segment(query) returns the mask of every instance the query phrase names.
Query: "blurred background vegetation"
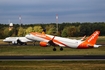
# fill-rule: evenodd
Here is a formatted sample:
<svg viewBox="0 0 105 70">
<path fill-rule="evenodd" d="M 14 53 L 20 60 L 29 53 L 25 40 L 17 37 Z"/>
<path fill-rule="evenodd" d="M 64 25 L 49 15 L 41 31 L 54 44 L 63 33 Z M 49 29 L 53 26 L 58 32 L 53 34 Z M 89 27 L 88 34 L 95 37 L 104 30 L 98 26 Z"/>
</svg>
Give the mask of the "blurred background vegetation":
<svg viewBox="0 0 105 70">
<path fill-rule="evenodd" d="M 44 24 L 20 24 L 22 25 L 18 24 L 13 24 L 13 26 L 12 30 L 9 30 L 9 24 L 0 24 L 0 39 L 4 39 L 5 37 L 14 36 L 14 37 L 17 36 L 24 36 L 29 33 L 32 32 L 40 32 L 40 34 L 43 30 L 44 29 L 46 30 L 46 34 L 50 34 L 54 35 L 55 34 L 59 36 L 66 37 L 80 37 L 85 35 L 88 36 L 96 30 L 100 30 L 101 31 L 100 36 L 105 36 L 105 22 L 92 22 L 94 23 L 86 22 L 83 23 L 77 22 L 73 23 L 59 23 L 58 26 L 58 34 L 57 31 L 56 23 L 50 23 L 46 24 L 48 23 Z"/>
</svg>

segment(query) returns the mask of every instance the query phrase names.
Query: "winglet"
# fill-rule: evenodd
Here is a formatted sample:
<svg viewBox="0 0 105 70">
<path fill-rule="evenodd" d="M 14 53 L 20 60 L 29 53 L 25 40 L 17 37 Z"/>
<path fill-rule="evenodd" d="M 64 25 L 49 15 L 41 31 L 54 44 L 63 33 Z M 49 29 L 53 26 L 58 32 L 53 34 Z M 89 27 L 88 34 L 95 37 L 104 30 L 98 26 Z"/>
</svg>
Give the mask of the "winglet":
<svg viewBox="0 0 105 70">
<path fill-rule="evenodd" d="M 81 41 L 85 40 L 86 36 L 87 35 L 84 36 L 80 39 Z"/>
</svg>

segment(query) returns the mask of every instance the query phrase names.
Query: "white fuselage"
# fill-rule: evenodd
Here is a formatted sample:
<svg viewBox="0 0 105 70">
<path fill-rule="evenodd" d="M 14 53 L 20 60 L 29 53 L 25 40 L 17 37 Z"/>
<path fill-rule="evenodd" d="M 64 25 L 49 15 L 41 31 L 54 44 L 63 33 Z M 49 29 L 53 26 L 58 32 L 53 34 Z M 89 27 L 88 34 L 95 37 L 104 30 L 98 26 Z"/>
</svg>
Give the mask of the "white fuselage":
<svg viewBox="0 0 105 70">
<path fill-rule="evenodd" d="M 77 48 L 79 44 L 80 44 L 84 41 L 72 39 L 66 38 L 55 36 L 54 40 L 53 41 L 54 43 L 62 47 L 68 47 L 73 48 Z M 46 42 L 47 42 L 50 40 L 46 38 L 47 37 L 51 38 L 49 39 L 51 40 L 54 36 L 46 34 L 43 36 L 41 36 L 29 34 L 25 36 L 27 38 L 31 40 L 39 41 Z"/>
<path fill-rule="evenodd" d="M 32 40 L 30 40 L 25 37 L 8 37 L 6 38 L 2 41 L 7 42 L 17 43 L 18 38 L 21 42 L 30 42 Z"/>
<path fill-rule="evenodd" d="M 26 35 L 25 37 L 28 39 L 38 41 L 40 41 L 40 45 L 42 46 L 51 45 L 57 45 L 63 47 L 76 48 L 81 49 L 92 48 L 96 48 L 102 45 L 97 45 L 95 44 L 97 40 L 100 33 L 100 31 L 96 31 L 88 37 L 85 41 L 81 41 L 84 39 L 79 40 L 66 38 L 56 36 L 45 34 L 41 33 L 43 34 L 36 32 L 31 32 L 31 33 Z"/>
</svg>

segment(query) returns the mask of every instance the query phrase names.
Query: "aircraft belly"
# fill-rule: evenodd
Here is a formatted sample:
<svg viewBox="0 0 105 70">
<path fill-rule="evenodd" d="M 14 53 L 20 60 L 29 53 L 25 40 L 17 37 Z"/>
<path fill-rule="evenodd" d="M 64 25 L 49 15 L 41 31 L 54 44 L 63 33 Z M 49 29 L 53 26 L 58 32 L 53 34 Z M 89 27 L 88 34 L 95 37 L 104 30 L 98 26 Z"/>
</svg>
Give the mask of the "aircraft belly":
<svg viewBox="0 0 105 70">
<path fill-rule="evenodd" d="M 78 44 L 76 43 L 68 43 L 68 47 L 73 48 L 77 48 Z"/>
<path fill-rule="evenodd" d="M 56 37 L 54 38 L 60 42 L 60 44 L 58 43 L 59 46 L 71 48 L 77 48 L 79 44 L 80 43 L 76 40 L 67 39 L 65 38 Z"/>
<path fill-rule="evenodd" d="M 78 43 L 69 42 L 65 41 L 59 41 L 63 44 L 59 44 L 59 46 L 71 48 L 77 48 L 78 47 Z"/>
</svg>

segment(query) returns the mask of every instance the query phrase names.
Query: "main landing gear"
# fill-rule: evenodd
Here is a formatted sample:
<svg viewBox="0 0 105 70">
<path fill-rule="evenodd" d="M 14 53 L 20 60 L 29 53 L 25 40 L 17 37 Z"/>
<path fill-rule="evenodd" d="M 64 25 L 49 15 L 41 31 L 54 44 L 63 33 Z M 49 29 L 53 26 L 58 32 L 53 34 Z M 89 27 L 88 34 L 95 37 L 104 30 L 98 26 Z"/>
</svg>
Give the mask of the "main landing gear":
<svg viewBox="0 0 105 70">
<path fill-rule="evenodd" d="M 63 49 L 64 48 L 60 47 L 60 51 L 63 51 Z M 56 48 L 54 46 L 53 51 L 56 51 Z"/>
<path fill-rule="evenodd" d="M 54 46 L 53 51 L 57 51 L 56 50 L 55 46 L 59 46 L 57 44 L 53 42 L 53 41 L 55 37 L 55 36 L 50 40 L 49 40 L 48 44 L 51 44 L 49 45 Z M 60 51 L 63 51 L 63 49 L 64 48 L 60 47 Z"/>
<path fill-rule="evenodd" d="M 56 48 L 54 46 L 53 51 L 56 51 Z"/>
<path fill-rule="evenodd" d="M 64 48 L 60 47 L 60 51 L 63 51 L 63 49 Z"/>
</svg>

